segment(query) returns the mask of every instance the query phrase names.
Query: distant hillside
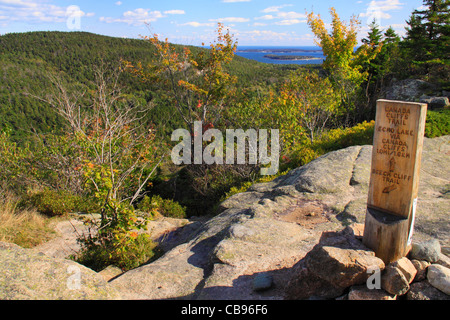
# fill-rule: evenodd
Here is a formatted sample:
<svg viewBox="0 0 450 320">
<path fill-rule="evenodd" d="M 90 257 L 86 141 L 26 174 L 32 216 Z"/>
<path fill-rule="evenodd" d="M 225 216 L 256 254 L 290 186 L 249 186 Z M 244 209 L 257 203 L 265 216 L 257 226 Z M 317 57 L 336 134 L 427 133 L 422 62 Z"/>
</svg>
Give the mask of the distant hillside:
<svg viewBox="0 0 450 320">
<path fill-rule="evenodd" d="M 9 34 L 0 37 L 0 74 L 1 78 L 0 91 L 0 127 L 9 126 L 13 131 L 13 135 L 18 138 L 24 136 L 31 130 L 38 132 L 46 132 L 58 129 L 61 125 L 61 121 L 49 106 L 23 94 L 28 92 L 40 96 L 44 96 L 50 84 L 47 77 L 48 74 L 63 74 L 68 82 L 75 83 L 87 88 L 93 79 L 93 67 L 102 60 L 106 62 L 119 61 L 120 58 L 126 57 L 142 59 L 150 54 L 152 48 L 144 41 L 119 39 L 78 32 L 71 33 L 53 32 L 33 32 L 31 33 Z M 138 81 L 134 81 L 133 86 L 136 90 L 140 89 Z"/>
<path fill-rule="evenodd" d="M 30 32 L 6 34 L 0 37 L 0 130 L 5 127 L 12 129 L 14 138 L 20 140 L 31 132 L 39 133 L 52 131 L 56 131 L 62 126 L 62 121 L 49 106 L 24 94 L 29 93 L 39 96 L 44 96 L 50 84 L 47 77 L 48 74 L 62 74 L 68 83 L 78 86 L 81 90 L 91 87 L 94 76 L 93 69 L 102 62 L 109 63 L 118 63 L 122 58 L 132 62 L 148 63 L 154 57 L 154 48 L 147 42 L 142 40 L 117 38 L 104 36 L 83 32 Z M 228 67 L 230 73 L 239 77 L 238 85 L 242 87 L 260 86 L 264 87 L 280 80 L 286 75 L 286 69 L 294 69 L 298 66 L 285 66 L 265 64 L 235 56 L 234 60 Z M 126 93 L 134 95 L 139 98 L 159 102 L 157 89 L 151 88 L 126 74 L 121 81 Z M 154 114 L 163 115 L 165 106 L 158 102 L 156 107 L 161 109 Z M 197 50 L 206 50 L 196 47 L 190 47 L 192 51 Z"/>
</svg>

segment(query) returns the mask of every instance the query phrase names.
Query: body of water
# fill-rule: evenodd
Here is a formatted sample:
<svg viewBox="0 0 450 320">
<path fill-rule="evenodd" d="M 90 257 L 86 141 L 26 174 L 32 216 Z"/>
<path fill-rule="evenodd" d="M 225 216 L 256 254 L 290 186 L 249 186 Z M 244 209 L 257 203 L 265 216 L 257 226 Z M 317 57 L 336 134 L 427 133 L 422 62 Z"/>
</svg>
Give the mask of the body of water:
<svg viewBox="0 0 450 320">
<path fill-rule="evenodd" d="M 320 47 L 314 46 L 283 47 L 251 46 L 239 46 L 237 49 L 236 55 L 249 59 L 250 59 L 265 63 L 278 64 L 322 64 L 325 57 Z M 278 60 L 272 59 L 265 57 L 266 55 L 289 56 L 298 56 L 313 57 L 318 59 L 302 60 Z"/>
</svg>

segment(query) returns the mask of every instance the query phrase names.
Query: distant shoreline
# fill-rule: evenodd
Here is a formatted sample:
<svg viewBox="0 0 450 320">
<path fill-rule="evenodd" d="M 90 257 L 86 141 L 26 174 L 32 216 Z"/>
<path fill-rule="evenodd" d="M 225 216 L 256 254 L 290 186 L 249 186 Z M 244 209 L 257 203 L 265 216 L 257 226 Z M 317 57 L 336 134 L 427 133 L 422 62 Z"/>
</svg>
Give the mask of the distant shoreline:
<svg viewBox="0 0 450 320">
<path fill-rule="evenodd" d="M 312 56 L 291 56 L 271 54 L 269 54 L 264 56 L 264 58 L 266 58 L 276 60 L 294 61 L 309 60 L 320 60 L 323 58 L 320 58 Z"/>
<path fill-rule="evenodd" d="M 320 53 L 323 51 L 319 50 L 315 50 L 295 49 L 296 48 L 282 49 L 266 48 L 264 49 L 238 49 L 237 52 L 257 53 Z"/>
<path fill-rule="evenodd" d="M 322 64 L 325 59 L 325 57 L 321 48 L 317 46 L 288 46 L 284 47 L 280 46 L 239 46 L 235 55 L 248 59 L 263 63 L 276 64 L 296 64 L 300 65 L 311 64 Z M 274 57 L 275 56 L 283 56 L 282 58 Z"/>
</svg>

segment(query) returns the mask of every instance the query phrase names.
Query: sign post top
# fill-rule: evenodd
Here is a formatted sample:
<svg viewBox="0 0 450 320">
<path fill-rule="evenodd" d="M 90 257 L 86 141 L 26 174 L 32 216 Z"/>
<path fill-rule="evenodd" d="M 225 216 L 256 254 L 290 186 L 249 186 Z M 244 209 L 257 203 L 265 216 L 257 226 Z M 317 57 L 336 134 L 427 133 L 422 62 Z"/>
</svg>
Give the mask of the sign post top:
<svg viewBox="0 0 450 320">
<path fill-rule="evenodd" d="M 419 103 L 384 100 L 378 100 L 373 147 L 372 162 L 369 191 L 368 206 L 386 212 L 404 217 L 409 217 L 412 203 L 417 196 L 420 165 L 427 105 Z"/>
</svg>

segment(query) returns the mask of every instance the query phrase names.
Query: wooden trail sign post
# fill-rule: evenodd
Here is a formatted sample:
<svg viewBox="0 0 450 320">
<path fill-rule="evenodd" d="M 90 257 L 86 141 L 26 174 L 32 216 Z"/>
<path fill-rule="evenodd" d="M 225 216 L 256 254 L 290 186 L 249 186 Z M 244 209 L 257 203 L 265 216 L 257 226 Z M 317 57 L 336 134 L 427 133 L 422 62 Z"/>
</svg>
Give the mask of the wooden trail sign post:
<svg viewBox="0 0 450 320">
<path fill-rule="evenodd" d="M 382 100 L 378 100 L 377 105 L 370 180 L 363 243 L 368 247 L 375 251 L 377 257 L 381 258 L 386 264 L 397 260 L 406 255 L 413 231 L 419 183 L 419 175 L 427 108 L 427 104 Z"/>
</svg>

